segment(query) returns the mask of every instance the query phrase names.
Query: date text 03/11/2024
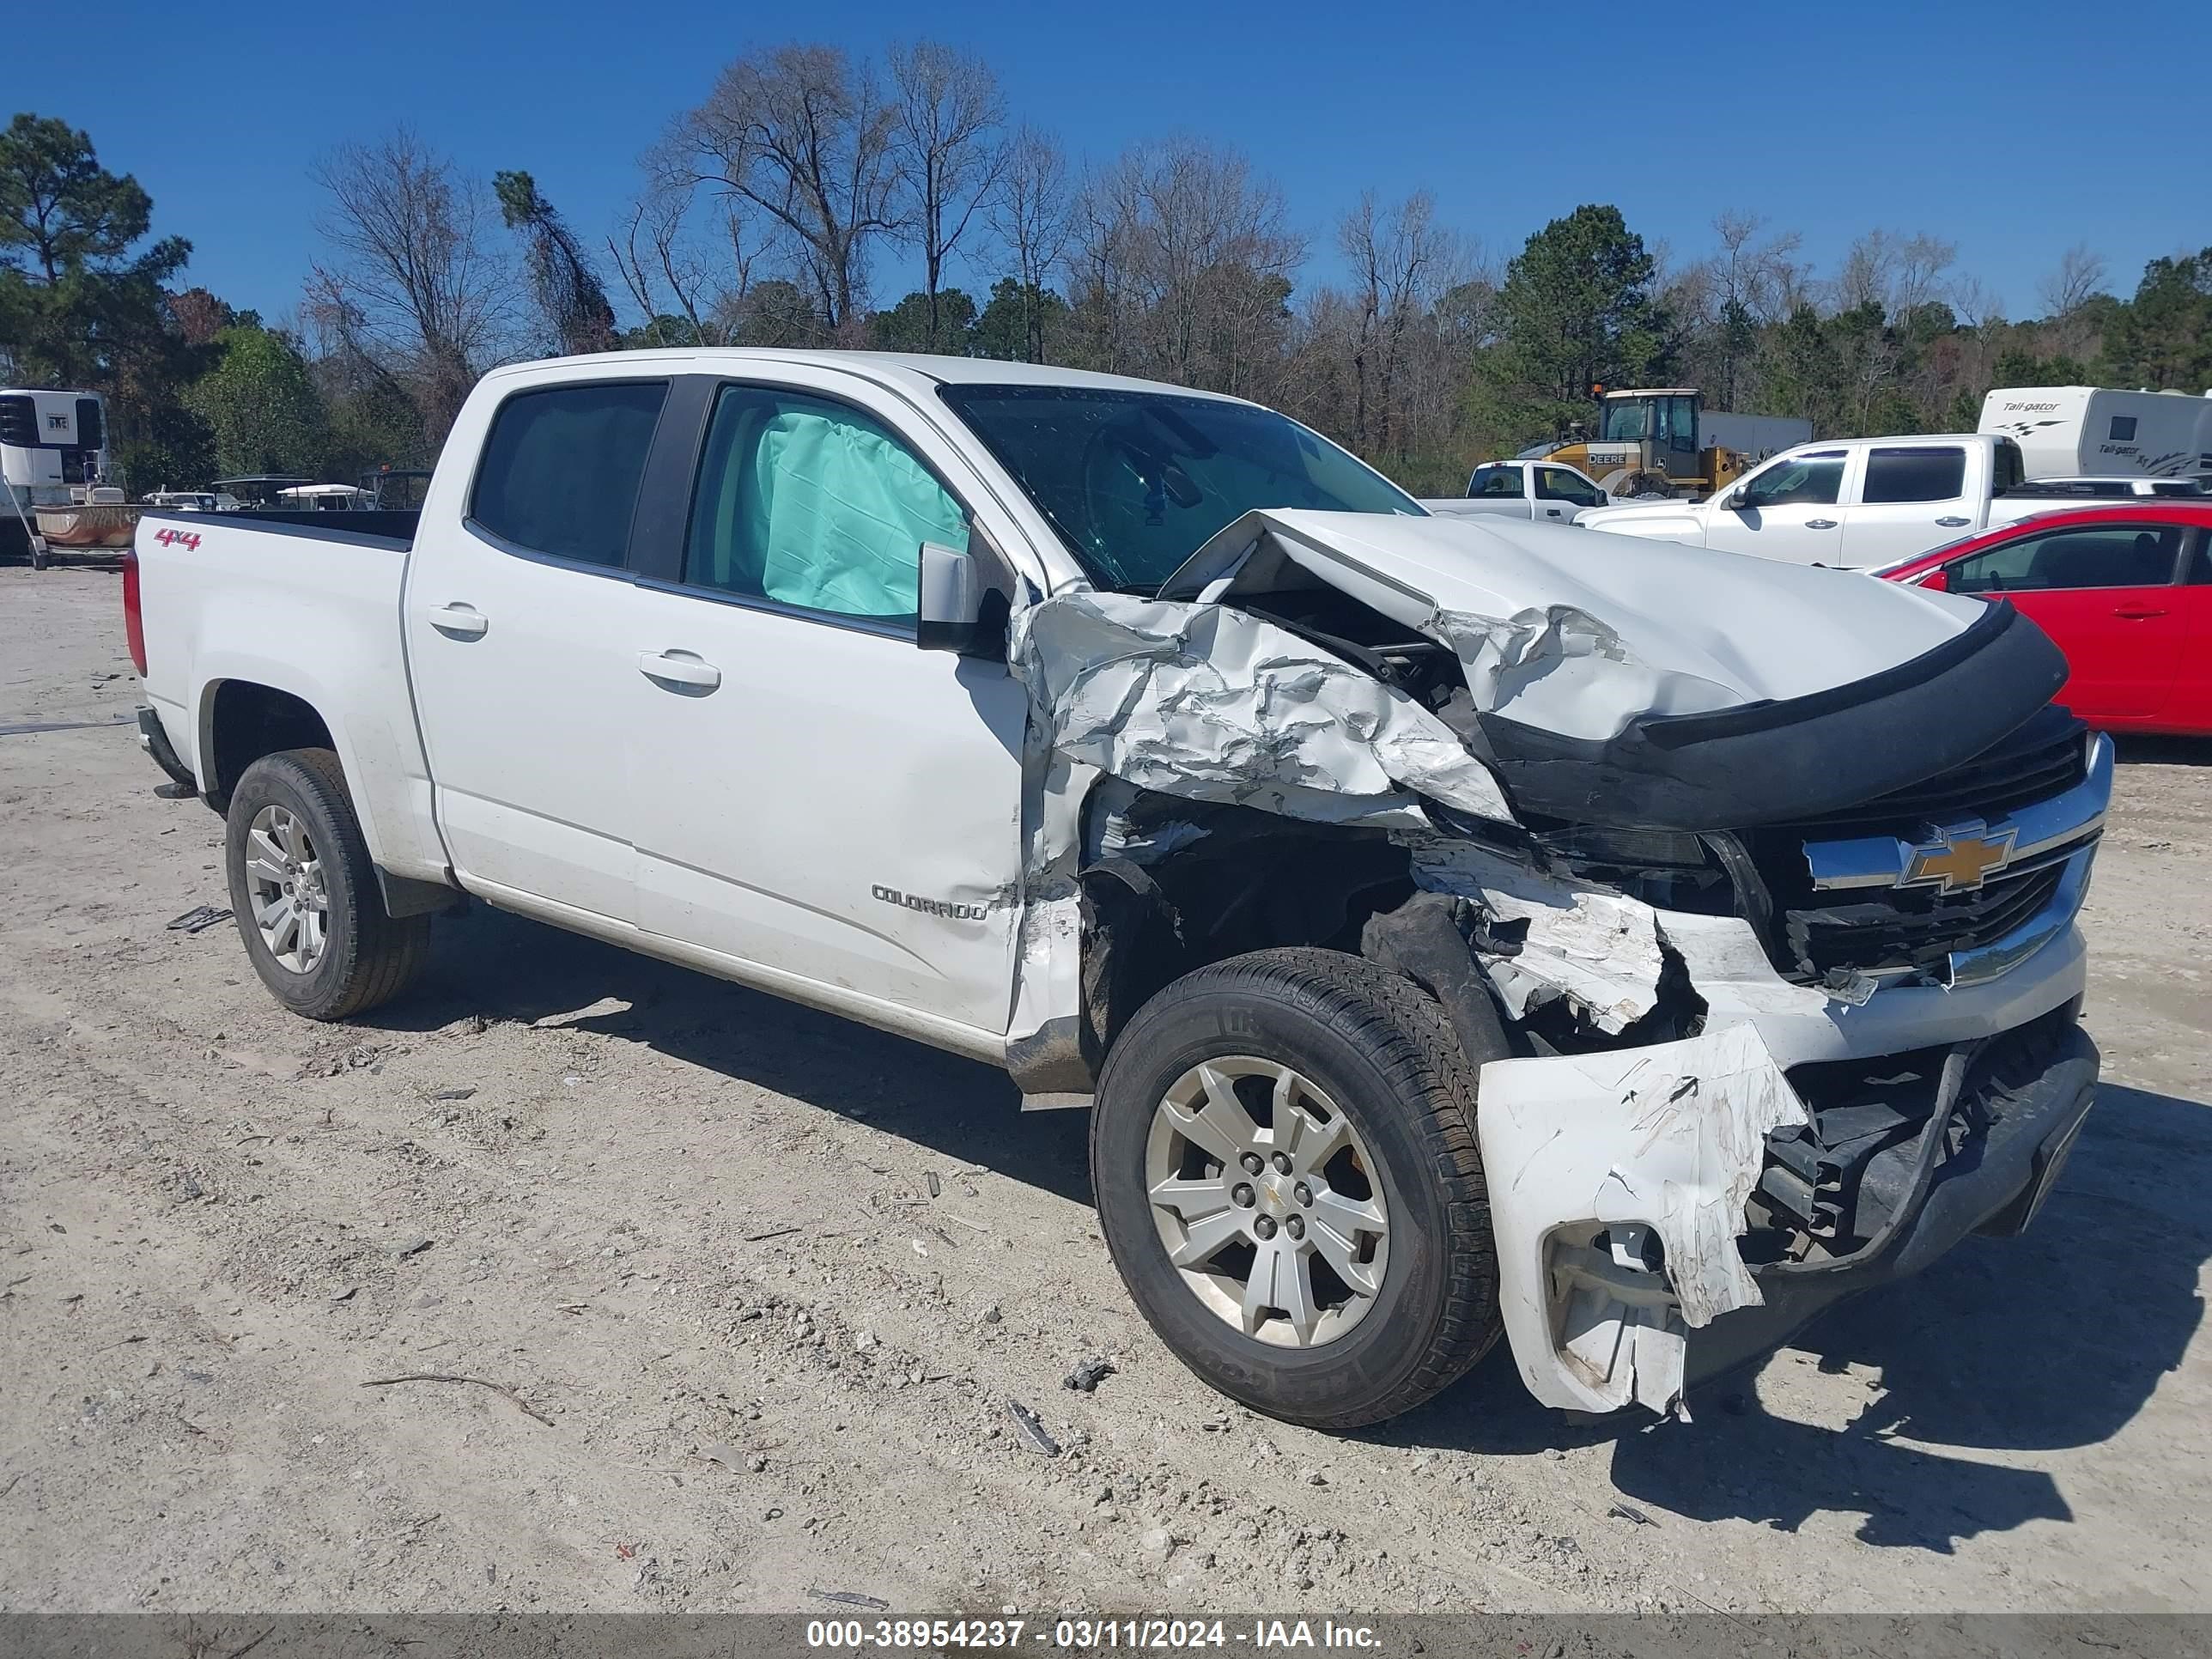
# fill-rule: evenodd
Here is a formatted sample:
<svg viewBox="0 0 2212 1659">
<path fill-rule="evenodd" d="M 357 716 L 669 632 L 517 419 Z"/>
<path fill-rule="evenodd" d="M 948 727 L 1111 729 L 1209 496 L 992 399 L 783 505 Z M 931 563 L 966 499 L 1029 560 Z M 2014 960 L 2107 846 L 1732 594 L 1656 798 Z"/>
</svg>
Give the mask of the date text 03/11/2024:
<svg viewBox="0 0 2212 1659">
<path fill-rule="evenodd" d="M 1074 1650 L 1169 1650 L 1241 1646 L 1260 1650 L 1307 1649 L 1367 1650 L 1379 1644 L 1376 1631 L 1367 1626 L 1323 1620 L 1259 1619 L 1243 1623 L 1217 1619 L 1060 1619 L 1049 1623 L 1007 1616 L 999 1619 L 810 1620 L 805 1636 L 809 1650 L 840 1652 L 899 1649 L 939 1650 L 947 1646 L 1016 1649 L 1026 1644 Z"/>
</svg>

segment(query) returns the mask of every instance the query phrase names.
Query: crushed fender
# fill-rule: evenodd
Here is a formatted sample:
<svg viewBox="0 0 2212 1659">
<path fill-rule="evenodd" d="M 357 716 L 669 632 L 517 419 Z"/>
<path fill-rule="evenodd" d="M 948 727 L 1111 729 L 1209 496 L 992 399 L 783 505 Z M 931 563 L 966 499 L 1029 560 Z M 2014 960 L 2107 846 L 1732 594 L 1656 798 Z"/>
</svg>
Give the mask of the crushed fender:
<svg viewBox="0 0 2212 1659">
<path fill-rule="evenodd" d="M 1229 802 L 1319 822 L 1425 824 L 1413 798 L 1418 793 L 1475 816 L 1510 822 L 1511 813 L 1493 776 L 1442 720 L 1401 692 L 1270 622 L 1219 605 L 1150 600 L 1109 592 L 1078 591 L 1042 600 L 1017 618 L 1012 665 L 1031 694 L 1049 746 L 1062 756 L 1146 788 L 1199 799 Z"/>
</svg>

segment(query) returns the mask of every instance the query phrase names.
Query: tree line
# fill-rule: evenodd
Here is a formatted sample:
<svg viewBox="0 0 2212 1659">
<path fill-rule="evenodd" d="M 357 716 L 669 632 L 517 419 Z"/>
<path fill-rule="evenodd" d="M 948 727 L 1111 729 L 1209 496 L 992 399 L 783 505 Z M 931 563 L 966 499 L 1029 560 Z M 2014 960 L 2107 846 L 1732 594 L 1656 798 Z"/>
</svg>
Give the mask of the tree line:
<svg viewBox="0 0 2212 1659">
<path fill-rule="evenodd" d="M 134 489 L 265 471 L 344 479 L 378 464 L 426 465 L 480 374 L 516 357 L 659 346 L 816 346 L 929 351 L 1108 370 L 1237 394 L 1288 410 L 1422 494 L 1455 490 L 1472 461 L 1511 453 L 1588 416 L 1590 385 L 1695 384 L 1711 407 L 1808 418 L 1821 437 L 1971 428 L 1993 386 L 2086 382 L 2202 390 L 2212 384 L 2212 247 L 2152 260 L 2124 296 L 2094 251 L 2077 245 L 2039 283 L 2036 317 L 2014 321 L 1940 237 L 1869 230 L 1825 274 L 1802 258 L 1797 232 L 1737 211 L 1719 214 L 1698 250 L 1646 242 L 1611 204 L 1583 204 L 1534 232 L 1509 256 L 1440 220 L 1429 194 L 1366 191 L 1320 233 L 1293 222 L 1279 186 L 1233 145 L 1180 134 L 1080 161 L 1044 128 L 1018 120 L 985 59 L 925 40 L 866 62 L 833 46 L 792 43 L 739 56 L 641 159 L 636 196 L 602 235 L 579 230 L 522 169 L 474 177 L 411 129 L 341 145 L 315 162 L 319 253 L 295 308 L 268 319 L 185 282 L 190 242 L 153 232 L 153 203 L 132 178 L 102 167 L 89 136 L 57 119 L 20 113 L 0 137 L 0 381 L 94 387 L 109 396 L 117 452 Z M 895 299 L 877 290 L 886 270 L 918 272 L 921 286 Z"/>
</svg>

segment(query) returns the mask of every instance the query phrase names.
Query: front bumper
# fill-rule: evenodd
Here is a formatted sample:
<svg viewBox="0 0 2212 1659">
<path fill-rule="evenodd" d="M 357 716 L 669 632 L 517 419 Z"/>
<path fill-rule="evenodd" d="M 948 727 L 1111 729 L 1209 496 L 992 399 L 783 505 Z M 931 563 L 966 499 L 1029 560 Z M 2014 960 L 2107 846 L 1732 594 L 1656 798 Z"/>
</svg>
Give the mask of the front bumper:
<svg viewBox="0 0 2212 1659">
<path fill-rule="evenodd" d="M 1852 1256 L 1814 1265 L 1779 1262 L 1753 1270 L 1763 1299 L 1759 1305 L 1736 1310 L 1688 1337 L 1686 1383 L 1693 1385 L 1759 1358 L 1779 1346 L 1821 1312 L 1846 1297 L 1910 1276 L 1931 1264 L 1972 1233 L 2013 1237 L 2028 1226 L 2054 1188 L 2094 1103 L 2100 1059 L 2092 1039 L 2077 1025 L 2069 1025 L 2032 1063 L 2003 1078 L 1986 1069 L 1970 1081 L 1953 1116 L 1971 1125 L 1960 1146 L 1936 1168 L 1925 1193 L 1886 1240 Z"/>
<path fill-rule="evenodd" d="M 1853 1253 L 1748 1264 L 1742 1253 L 1747 1206 L 1772 1160 L 1771 1147 L 1815 1122 L 1824 1102 L 1806 1099 L 1752 1024 L 1733 1024 L 1683 1042 L 1589 1054 L 1494 1062 L 1483 1072 L 1479 1127 L 1498 1246 L 1504 1322 L 1524 1382 L 1544 1404 L 1598 1413 L 1639 1401 L 1665 1414 L 1677 1411 L 1688 1385 L 1769 1353 L 1820 1312 L 1845 1297 L 1918 1271 L 1972 1232 L 2015 1233 L 2030 1221 L 2056 1181 L 2093 1101 L 2099 1056 L 2068 1002 L 1983 1043 L 1952 1046 L 1960 1070 L 1909 1145 L 1891 1158 L 1894 1204 Z"/>
</svg>

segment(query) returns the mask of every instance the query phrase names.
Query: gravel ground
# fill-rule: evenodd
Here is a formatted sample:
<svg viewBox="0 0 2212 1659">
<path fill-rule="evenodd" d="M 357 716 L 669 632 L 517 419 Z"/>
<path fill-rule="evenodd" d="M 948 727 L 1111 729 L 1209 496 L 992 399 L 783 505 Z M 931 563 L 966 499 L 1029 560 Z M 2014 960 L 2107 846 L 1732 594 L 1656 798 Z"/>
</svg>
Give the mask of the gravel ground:
<svg viewBox="0 0 2212 1659">
<path fill-rule="evenodd" d="M 2108 1081 L 2060 1190 L 2024 1239 L 1969 1243 L 1922 1279 L 1843 1308 L 1753 1376 L 1697 1396 L 1693 1425 L 1570 1424 L 1526 1399 L 1502 1347 L 1440 1401 L 1376 1433 L 1333 1438 L 1261 1419 L 1212 1395 L 1158 1346 L 1123 1297 L 1089 1205 L 1080 1118 L 1018 1113 L 1012 1085 L 986 1068 L 483 908 L 441 924 L 432 978 L 405 1003 L 337 1029 L 282 1014 L 253 977 L 229 924 L 191 935 L 164 923 L 223 894 L 220 823 L 197 803 L 161 800 L 126 719 L 135 701 L 112 570 L 0 570 L 0 1607 L 15 1609 L 809 1609 L 827 1589 L 927 1609 L 2155 1610 L 2212 1607 L 2212 1345 L 2200 1328 L 2211 1225 L 2212 744 L 2130 747 L 2086 923 L 2095 956 L 2089 1014 Z M 1064 1452 L 1042 1455 L 1007 1408 L 1030 1407 Z M 1092 1356 L 1115 1367 L 1091 1394 L 1061 1380 Z"/>
</svg>

